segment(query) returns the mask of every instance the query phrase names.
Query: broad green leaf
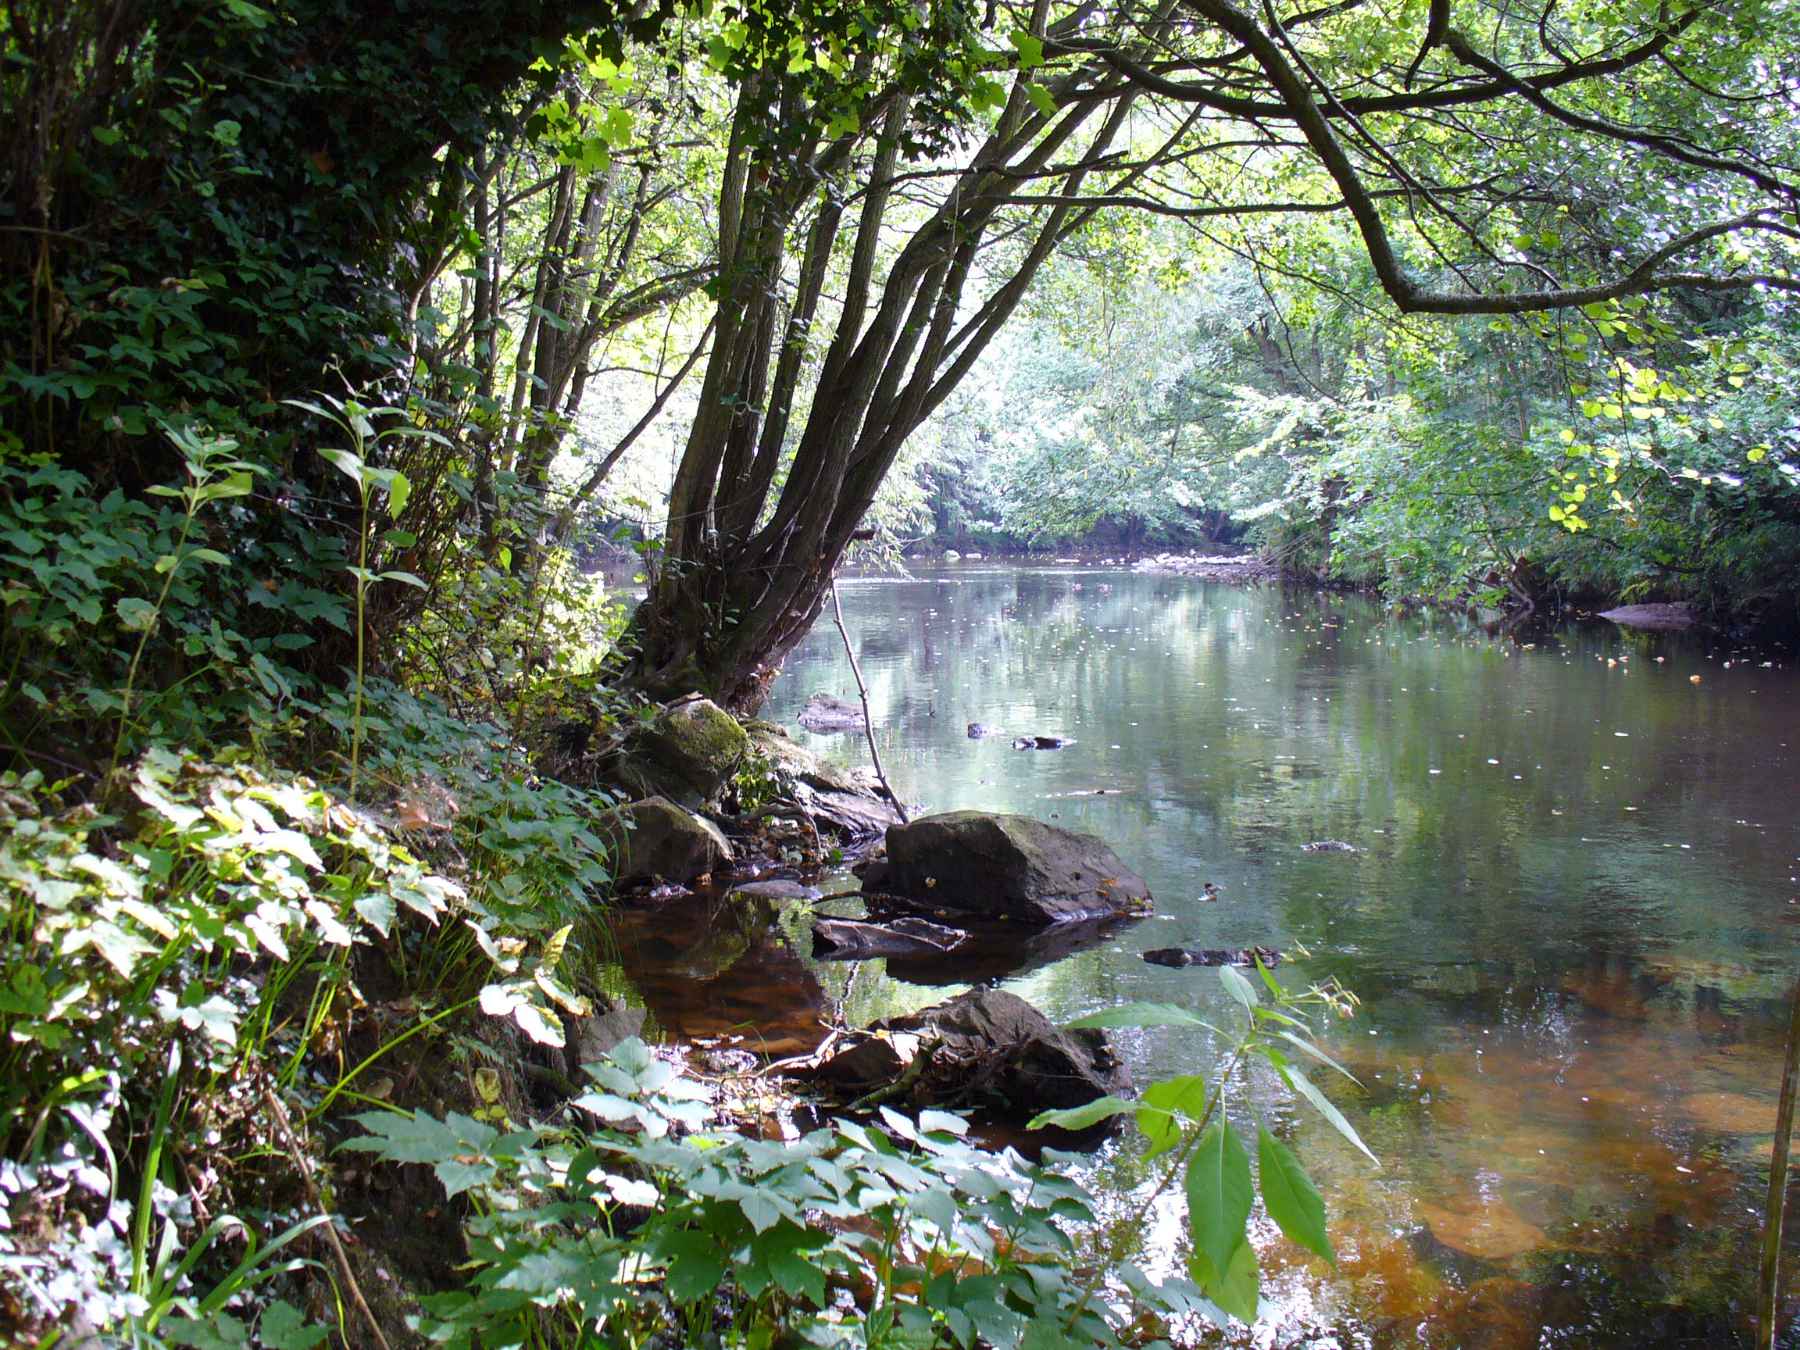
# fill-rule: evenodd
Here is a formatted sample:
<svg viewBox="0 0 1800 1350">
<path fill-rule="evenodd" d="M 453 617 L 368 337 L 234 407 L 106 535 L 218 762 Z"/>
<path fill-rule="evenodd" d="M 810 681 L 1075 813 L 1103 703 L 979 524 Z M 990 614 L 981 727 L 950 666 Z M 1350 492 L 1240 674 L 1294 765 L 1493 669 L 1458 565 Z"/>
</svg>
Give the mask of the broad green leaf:
<svg viewBox="0 0 1800 1350">
<path fill-rule="evenodd" d="M 428 590 L 427 584 L 415 574 L 409 572 L 396 570 L 379 573 L 375 579 L 385 581 L 397 581 L 414 587 L 421 590 Z"/>
<path fill-rule="evenodd" d="M 1253 1187 L 1248 1155 L 1228 1122 L 1220 1119 L 1207 1129 L 1188 1165 L 1186 1179 L 1190 1226 L 1196 1246 L 1221 1271 L 1228 1270 L 1234 1249 L 1244 1242 L 1245 1228 L 1253 1202 Z"/>
<path fill-rule="evenodd" d="M 348 450 L 342 449 L 321 449 L 319 454 L 361 488 L 365 481 L 365 464 L 361 457 Z"/>
<path fill-rule="evenodd" d="M 1039 1129 L 1049 1125 L 1077 1131 L 1087 1129 L 1104 1120 L 1136 1110 L 1137 1103 L 1108 1094 L 1078 1107 L 1051 1110 L 1039 1113 L 1028 1124 L 1029 1129 Z"/>
<path fill-rule="evenodd" d="M 387 501 L 390 517 L 398 517 L 404 509 L 412 491 L 409 479 L 403 473 L 395 470 L 387 484 Z"/>
<path fill-rule="evenodd" d="M 918 1119 L 918 1127 L 921 1132 L 941 1132 L 959 1136 L 965 1135 L 969 1127 L 967 1120 L 963 1116 L 928 1108 L 920 1112 Z"/>
<path fill-rule="evenodd" d="M 1308 1100 L 1338 1131 L 1341 1135 L 1374 1162 L 1379 1162 L 1337 1107 L 1296 1067 L 1289 1066 L 1283 1074 L 1290 1086 Z"/>
<path fill-rule="evenodd" d="M 1074 1020 L 1067 1024 L 1071 1028 L 1144 1028 L 1162 1026 L 1183 1026 L 1206 1027 L 1204 1020 L 1180 1006 L 1160 1003 L 1133 1002 L 1102 1010 Z"/>
<path fill-rule="evenodd" d="M 679 1303 L 692 1303 L 715 1294 L 724 1279 L 727 1269 L 713 1240 L 705 1233 L 693 1231 L 674 1231 L 661 1234 L 655 1240 L 656 1253 L 667 1262 L 666 1284 L 669 1296 Z"/>
<path fill-rule="evenodd" d="M 1227 1313 L 1247 1323 L 1253 1323 L 1257 1318 L 1260 1304 L 1259 1273 L 1254 1251 L 1248 1240 L 1239 1242 L 1220 1276 L 1219 1269 L 1203 1252 L 1197 1251 L 1191 1255 L 1189 1265 L 1190 1274 L 1206 1296 Z"/>
<path fill-rule="evenodd" d="M 1152 1145 L 1147 1156 L 1154 1157 L 1173 1147 L 1181 1139 L 1182 1129 L 1177 1116 L 1184 1117 L 1196 1124 L 1203 1120 L 1208 1092 L 1204 1079 L 1197 1075 L 1181 1075 L 1152 1083 L 1142 1094 L 1142 1103 L 1135 1117 L 1137 1125 Z"/>
<path fill-rule="evenodd" d="M 1054 117 L 1059 109 L 1054 97 L 1041 85 L 1036 83 L 1027 83 L 1024 87 L 1025 93 L 1039 113 L 1048 118 Z"/>
<path fill-rule="evenodd" d="M 1335 1256 L 1326 1231 L 1324 1201 L 1292 1151 L 1265 1127 L 1258 1127 L 1258 1159 L 1262 1197 L 1270 1216 L 1288 1238 L 1334 1264 Z"/>
</svg>

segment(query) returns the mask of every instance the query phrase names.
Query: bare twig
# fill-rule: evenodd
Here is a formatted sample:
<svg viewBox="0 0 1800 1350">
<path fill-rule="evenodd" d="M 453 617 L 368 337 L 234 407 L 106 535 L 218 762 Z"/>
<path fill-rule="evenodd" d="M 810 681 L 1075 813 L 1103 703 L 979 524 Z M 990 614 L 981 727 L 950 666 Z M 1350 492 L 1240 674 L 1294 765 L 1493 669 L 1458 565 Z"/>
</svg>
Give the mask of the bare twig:
<svg viewBox="0 0 1800 1350">
<path fill-rule="evenodd" d="M 830 589 L 836 626 L 843 641 L 859 693 L 865 729 L 876 775 L 894 806 L 902 824 L 910 823 L 904 804 L 892 788 L 882 765 L 873 728 L 867 691 L 844 621 L 834 577 Z"/>
<path fill-rule="evenodd" d="M 1764 1227 L 1761 1278 L 1759 1291 L 1757 1344 L 1761 1350 L 1773 1350 L 1779 1293 L 1780 1254 L 1785 1213 L 1786 1181 L 1796 1099 L 1797 1078 L 1800 1074 L 1800 983 L 1791 996 L 1790 1020 L 1771 1161 Z"/>
<path fill-rule="evenodd" d="M 352 1301 L 367 1322 L 375 1343 L 382 1350 L 392 1349 L 363 1295 L 335 1228 L 335 1223 L 326 1210 L 314 1180 L 311 1161 L 299 1144 L 284 1106 L 271 1087 L 265 1085 L 263 1095 L 291 1156 L 299 1171 L 308 1198 L 314 1209 L 328 1220 L 321 1226 L 333 1251 Z"/>
</svg>

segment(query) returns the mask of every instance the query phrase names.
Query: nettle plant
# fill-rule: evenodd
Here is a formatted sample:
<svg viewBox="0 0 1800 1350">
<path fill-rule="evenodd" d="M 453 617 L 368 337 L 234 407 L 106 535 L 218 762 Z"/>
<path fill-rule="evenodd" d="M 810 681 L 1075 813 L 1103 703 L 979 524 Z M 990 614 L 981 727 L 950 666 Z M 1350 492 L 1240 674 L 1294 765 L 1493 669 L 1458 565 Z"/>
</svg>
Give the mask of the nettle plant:
<svg viewBox="0 0 1800 1350">
<path fill-rule="evenodd" d="M 1084 1130 L 1112 1117 L 1130 1114 L 1149 1143 L 1149 1157 L 1170 1157 L 1129 1228 L 1136 1229 L 1166 1193 L 1181 1184 L 1193 1246 L 1187 1265 L 1194 1283 L 1218 1309 L 1251 1323 L 1260 1309 L 1260 1276 L 1247 1225 L 1259 1190 L 1267 1213 L 1287 1238 L 1334 1264 L 1322 1197 L 1293 1152 L 1263 1123 L 1256 1125 L 1257 1176 L 1254 1182 L 1247 1148 L 1223 1109 L 1250 1063 L 1265 1062 L 1288 1088 L 1307 1100 L 1346 1139 L 1373 1162 L 1377 1160 L 1342 1113 L 1304 1073 L 1296 1053 L 1352 1078 L 1312 1037 L 1307 1014 L 1322 1009 L 1345 1017 L 1354 1013 L 1356 997 L 1333 983 L 1290 992 L 1259 961 L 1256 967 L 1267 1001 L 1248 978 L 1229 965 L 1218 969 L 1224 988 L 1246 1017 L 1241 1032 L 1231 1037 L 1184 1007 L 1132 1002 L 1072 1022 L 1075 1028 L 1142 1028 L 1166 1026 L 1207 1029 L 1236 1044 L 1210 1083 L 1200 1075 L 1180 1075 L 1152 1083 L 1137 1100 L 1108 1095 L 1082 1106 L 1042 1113 L 1031 1124 Z"/>
</svg>

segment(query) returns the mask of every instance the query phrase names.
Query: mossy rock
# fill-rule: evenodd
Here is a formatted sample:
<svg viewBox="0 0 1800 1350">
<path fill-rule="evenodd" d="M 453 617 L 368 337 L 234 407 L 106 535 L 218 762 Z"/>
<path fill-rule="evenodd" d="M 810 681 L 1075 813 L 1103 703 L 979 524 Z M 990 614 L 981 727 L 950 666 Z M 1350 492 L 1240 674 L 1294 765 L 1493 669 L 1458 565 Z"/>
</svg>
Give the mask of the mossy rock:
<svg viewBox="0 0 1800 1350">
<path fill-rule="evenodd" d="M 714 799 L 745 758 L 751 739 L 735 718 L 710 700 L 695 697 L 667 705 L 650 725 L 631 737 L 627 745 L 620 775 L 627 787 L 647 795 L 661 795 L 692 810 Z"/>
</svg>

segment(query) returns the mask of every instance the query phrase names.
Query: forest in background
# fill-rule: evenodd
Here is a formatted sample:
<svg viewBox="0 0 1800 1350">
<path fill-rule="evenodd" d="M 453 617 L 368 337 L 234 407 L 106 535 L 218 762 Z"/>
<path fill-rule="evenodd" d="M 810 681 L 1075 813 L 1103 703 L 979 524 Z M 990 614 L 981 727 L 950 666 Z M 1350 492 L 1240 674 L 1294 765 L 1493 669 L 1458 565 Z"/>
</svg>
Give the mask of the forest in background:
<svg viewBox="0 0 1800 1350">
<path fill-rule="evenodd" d="M 1056 1178 L 1020 1213 L 940 1120 L 921 1163 L 878 1130 L 795 1151 L 653 1143 L 697 1122 L 683 1083 L 629 1049 L 580 1092 L 560 1068 L 562 1041 L 594 1007 L 617 840 L 603 824 L 620 791 L 590 768 L 694 690 L 748 715 L 856 547 L 1061 542 L 1105 526 L 1145 543 L 1238 539 L 1302 570 L 1409 593 L 1695 598 L 1727 621 L 1792 621 L 1800 550 L 1795 365 L 1795 14 L 1778 1 L 1693 9 L 1623 0 L 1526 10 L 1442 1 L 1308 7 L 870 0 L 566 6 L 535 0 L 19 0 L 0 15 L 0 641 L 0 876 L 6 884 L 0 1107 L 5 1319 L 26 1342 L 296 1346 L 418 1334 L 457 1344 L 775 1342 L 847 1334 L 816 1274 L 823 1264 L 873 1288 L 854 1331 L 868 1343 L 1106 1344 L 1137 1333 L 1061 1245 Z M 1191 1284 L 1154 1290 L 1120 1266 L 1141 1311 L 1256 1313 L 1247 1159 L 1210 1120 L 1220 1087 L 1179 1083 L 1137 1111 L 1157 1147 L 1216 1155 L 1228 1188 L 1189 1188 L 1201 1242 Z M 919 1295 L 890 1247 L 918 1219 L 1006 1270 Z M 1326 1255 L 1319 1199 L 1273 1137 L 1257 1151 L 1268 1211 Z M 583 572 L 581 558 L 622 527 L 640 541 L 648 598 L 628 611 Z M 335 1215 L 378 1226 L 396 1186 L 444 1248 L 408 1266 L 403 1232 L 345 1250 Z M 714 806 L 753 813 L 775 788 L 771 766 L 746 761 Z M 807 1221 L 820 1206 L 881 1213 L 889 1248 Z M 432 1172 L 352 1167 L 340 1144 Z M 927 1206 L 880 1199 L 900 1169 Z M 552 1125 L 579 1095 L 599 1124 Z"/>
</svg>

